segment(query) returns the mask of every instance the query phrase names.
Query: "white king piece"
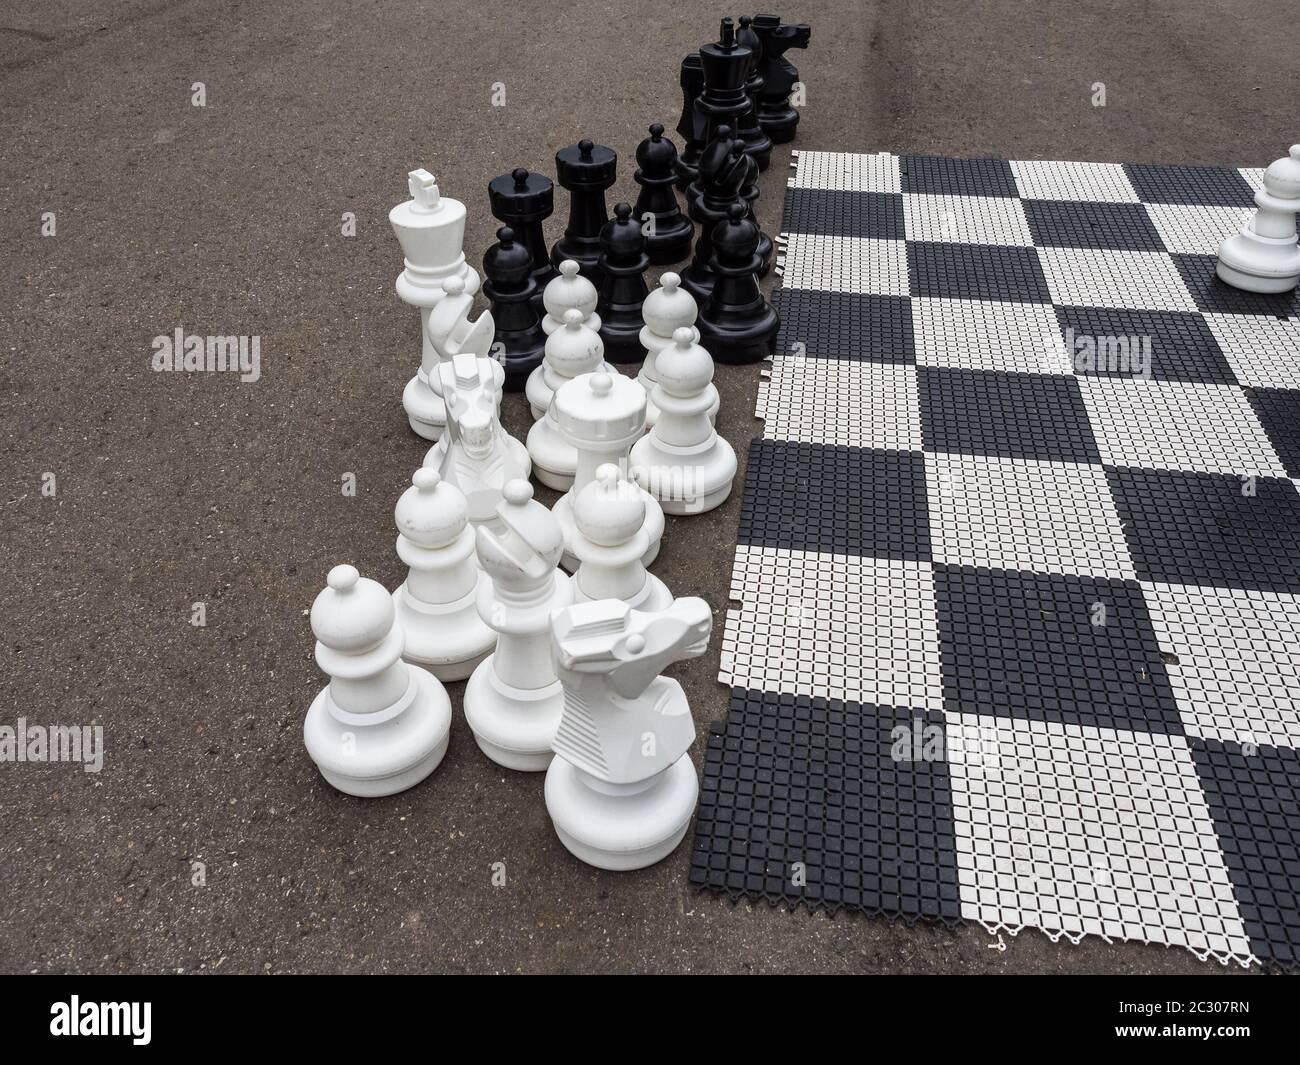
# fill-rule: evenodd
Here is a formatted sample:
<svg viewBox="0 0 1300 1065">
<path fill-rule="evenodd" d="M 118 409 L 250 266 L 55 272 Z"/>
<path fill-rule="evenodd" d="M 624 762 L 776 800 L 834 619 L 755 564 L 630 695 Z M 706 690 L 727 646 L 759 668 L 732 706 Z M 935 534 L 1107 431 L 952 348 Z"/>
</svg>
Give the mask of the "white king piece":
<svg viewBox="0 0 1300 1065">
<path fill-rule="evenodd" d="M 1300 144 L 1290 146 L 1289 156 L 1273 162 L 1263 174 L 1262 187 L 1253 197 L 1258 208 L 1239 232 L 1225 240 L 1219 250 L 1216 273 L 1220 279 L 1240 289 L 1256 293 L 1282 293 L 1294 288 L 1300 280 L 1300 247 L 1297 242 L 1296 214 L 1300 207 Z"/>
<path fill-rule="evenodd" d="M 420 369 L 407 385 L 402 401 L 412 429 L 426 439 L 437 440 L 445 424 L 445 414 L 440 398 L 430 390 L 429 370 L 439 362 L 427 329 L 431 310 L 441 300 L 446 282 L 453 278 L 459 279 L 470 296 L 481 286 L 478 273 L 466 263 L 463 251 L 466 210 L 461 202 L 441 195 L 433 175 L 421 168 L 408 173 L 408 185 L 412 198 L 391 209 L 389 220 L 405 254 L 404 268 L 396 282 L 397 296 L 420 311 L 422 348 Z"/>
<path fill-rule="evenodd" d="M 644 868 L 668 856 L 684 837 L 698 797 L 698 778 L 688 752 L 696 734 L 687 698 L 679 682 L 659 675 L 673 663 L 705 653 L 713 616 L 704 599 L 683 597 L 661 612 L 640 612 L 615 599 L 569 606 L 552 613 L 553 654 L 565 701 L 545 785 L 546 807 L 561 841 L 576 857 L 596 867 L 614 870 Z"/>
</svg>

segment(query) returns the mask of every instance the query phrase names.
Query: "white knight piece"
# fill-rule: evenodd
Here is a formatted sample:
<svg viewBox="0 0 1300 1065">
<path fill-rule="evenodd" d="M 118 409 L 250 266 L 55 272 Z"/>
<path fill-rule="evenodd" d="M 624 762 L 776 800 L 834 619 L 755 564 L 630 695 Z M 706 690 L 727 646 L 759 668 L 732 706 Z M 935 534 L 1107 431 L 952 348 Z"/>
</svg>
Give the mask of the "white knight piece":
<svg viewBox="0 0 1300 1065">
<path fill-rule="evenodd" d="M 483 311 L 477 319 L 471 321 L 469 315 L 473 308 L 474 298 L 460 278 L 452 277 L 445 284 L 443 297 L 430 313 L 426 325 L 426 337 L 430 344 L 431 361 L 420 371 L 446 423 L 441 366 L 450 364 L 457 355 L 466 354 L 481 358 L 488 357 L 494 339 L 495 323 L 490 311 Z M 441 455 L 448 445 L 447 433 L 442 433 L 431 450 L 431 454 Z M 502 397 L 504 374 L 496 388 L 496 401 L 499 410 Z M 439 465 L 426 458 L 425 465 Z"/>
<path fill-rule="evenodd" d="M 1216 273 L 1223 281 L 1245 291 L 1266 294 L 1288 292 L 1300 282 L 1300 245 L 1297 240 L 1296 214 L 1300 207 L 1300 143 L 1290 147 L 1288 156 L 1273 162 L 1264 172 L 1261 190 L 1255 193 L 1256 211 L 1238 233 L 1226 239 L 1219 249 Z"/>
</svg>

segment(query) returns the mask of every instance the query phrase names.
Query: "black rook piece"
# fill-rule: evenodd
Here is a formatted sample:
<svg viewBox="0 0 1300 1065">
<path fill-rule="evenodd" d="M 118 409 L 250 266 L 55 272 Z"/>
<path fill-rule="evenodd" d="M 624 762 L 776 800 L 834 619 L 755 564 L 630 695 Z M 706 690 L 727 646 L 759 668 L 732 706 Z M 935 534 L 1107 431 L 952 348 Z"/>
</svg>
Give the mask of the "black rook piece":
<svg viewBox="0 0 1300 1065">
<path fill-rule="evenodd" d="M 550 260 L 541 223 L 553 213 L 553 184 L 549 178 L 517 167 L 511 173 L 498 176 L 490 182 L 488 187 L 491 212 L 495 218 L 513 230 L 517 239 L 527 247 L 533 260 L 532 275 L 540 291 L 558 272 Z"/>
<path fill-rule="evenodd" d="M 703 87 L 703 69 L 699 53 L 693 52 L 684 57 L 681 64 L 680 80 L 683 96 L 683 110 L 676 128 L 684 142 L 684 148 L 676 163 L 678 184 L 683 190 L 698 177 L 698 165 L 700 156 L 707 142 L 707 138 L 700 127 L 695 108 L 695 101 Z"/>
<path fill-rule="evenodd" d="M 754 158 L 760 169 L 765 169 L 770 161 L 771 141 L 758 126 L 753 105 L 745 91 L 745 83 L 749 75 L 753 52 L 736 42 L 733 19 L 723 18 L 721 26 L 720 41 L 702 46 L 699 51 L 703 69 L 704 87 L 694 103 L 698 130 L 707 144 L 718 125 L 727 124 L 744 140 L 746 153 Z"/>
<path fill-rule="evenodd" d="M 543 361 L 545 337 L 534 302 L 538 289 L 532 274 L 533 260 L 527 247 L 515 238 L 515 232 L 508 226 L 497 230 L 498 242 L 489 248 L 483 259 L 484 278 L 483 292 L 490 301 L 495 325 L 494 353 L 505 370 L 505 389 L 513 392 L 522 389 L 530 372 Z"/>
<path fill-rule="evenodd" d="M 746 151 L 759 162 L 760 168 L 765 170 L 770 160 L 772 141 L 762 129 L 757 118 L 757 108 L 763 83 L 759 70 L 762 56 L 762 43 L 752 27 L 752 18 L 743 15 L 739 20 L 740 27 L 736 34 L 737 43 L 750 50 L 751 56 L 744 88 L 752 108 L 743 116 L 739 134 L 746 144 Z"/>
<path fill-rule="evenodd" d="M 615 363 L 639 362 L 645 354 L 639 340 L 640 331 L 643 325 L 642 306 L 648 293 L 643 274 L 650 261 L 644 250 L 645 237 L 640 224 L 632 217 L 632 208 L 626 203 L 618 203 L 614 210 L 616 216 L 601 229 L 599 270 L 601 278 L 597 311 L 601 319 L 599 334 L 604 344 L 606 360 Z"/>
<path fill-rule="evenodd" d="M 756 277 L 759 229 L 745 214 L 743 203 L 733 203 L 729 210 L 727 220 L 717 224 L 712 236 L 713 254 L 711 266 L 716 279 L 710 298 L 702 308 L 697 322 L 702 344 L 718 362 L 735 364 L 757 362 L 774 353 L 780 317 L 761 294 Z"/>
<path fill-rule="evenodd" d="M 638 166 L 633 179 L 642 187 L 634 208 L 634 218 L 644 223 L 649 215 L 652 226 L 645 239 L 645 249 L 651 264 L 668 264 L 681 262 L 690 254 L 693 226 L 689 218 L 682 214 L 674 190 L 677 179 L 675 167 L 679 156 L 672 141 L 663 137 L 664 127 L 656 122 L 649 127 L 650 137 L 642 141 L 635 152 Z"/>
<path fill-rule="evenodd" d="M 597 262 L 600 252 L 600 232 L 608 217 L 604 193 L 613 185 L 616 176 L 617 154 L 611 149 L 583 139 L 578 144 L 562 149 L 555 154 L 558 183 L 571 192 L 569 220 L 564 235 L 554 246 L 551 253 L 552 264 L 556 267 L 567 258 L 579 262 L 581 274 L 598 285 Z"/>
<path fill-rule="evenodd" d="M 758 122 L 774 143 L 785 143 L 793 140 L 799 119 L 798 111 L 791 106 L 789 98 L 794 86 L 799 80 L 798 70 L 783 55 L 790 48 L 808 48 L 811 30 L 807 24 L 790 25 L 782 24 L 778 16 L 763 14 L 753 18 L 752 26 L 761 43 L 762 53 L 758 71 L 763 83 L 756 102 Z"/>
</svg>

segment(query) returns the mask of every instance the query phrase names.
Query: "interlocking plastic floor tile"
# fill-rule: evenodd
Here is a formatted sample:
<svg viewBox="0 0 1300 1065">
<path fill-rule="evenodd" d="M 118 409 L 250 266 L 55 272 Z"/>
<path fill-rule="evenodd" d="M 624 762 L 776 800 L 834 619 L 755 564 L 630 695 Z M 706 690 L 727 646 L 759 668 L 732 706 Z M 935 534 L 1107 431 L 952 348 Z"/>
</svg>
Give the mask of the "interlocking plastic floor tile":
<svg viewBox="0 0 1300 1065">
<path fill-rule="evenodd" d="M 1063 306 L 1055 308 L 1063 343 L 1075 374 L 1236 385 L 1237 378 L 1214 333 L 1200 313 Z"/>
<path fill-rule="evenodd" d="M 1243 385 L 1255 387 L 1300 390 L 1300 316 L 1288 318 L 1239 314 L 1204 314 L 1204 319 L 1238 382 Z"/>
<path fill-rule="evenodd" d="M 905 234 L 902 195 L 894 194 L 818 189 L 788 188 L 785 197 L 783 230 L 787 233 L 802 233 L 831 236 L 902 240 Z"/>
<path fill-rule="evenodd" d="M 1250 209 L 1241 207 L 1193 206 L 1178 204 L 1147 204 L 1145 209 L 1160 237 L 1166 250 L 1171 252 L 1217 256 L 1218 250 L 1224 239 L 1238 232 L 1253 213 Z"/>
<path fill-rule="evenodd" d="M 851 360 L 775 358 L 764 380 L 760 380 L 756 416 L 764 420 L 763 436 L 768 439 L 901 451 L 920 451 L 922 446 L 915 369 L 905 365 Z"/>
<path fill-rule="evenodd" d="M 1032 243 L 1038 246 L 1056 246 L 1123 249 L 1139 251 L 1163 251 L 1164 247 L 1160 235 L 1152 224 L 1143 205 L 1050 200 L 1026 200 L 1024 204 L 1024 213 L 1033 236 Z"/>
<path fill-rule="evenodd" d="M 901 197 L 907 240 L 918 241 L 991 245 L 1032 246 L 1034 241 L 1020 200 L 1010 198 L 979 196 L 946 196 L 910 194 Z"/>
<path fill-rule="evenodd" d="M 897 193 L 901 191 L 898 157 L 887 153 L 865 154 L 795 151 L 795 173 L 789 184 L 797 187 L 866 192 Z"/>
<path fill-rule="evenodd" d="M 1011 161 L 1010 165 L 1017 183 L 1019 195 L 1024 199 L 1073 200 L 1096 202 L 1137 203 L 1140 199 L 1128 179 L 1121 164 L 1062 161 Z"/>
<path fill-rule="evenodd" d="M 1201 205 L 1248 206 L 1252 204 L 1252 188 L 1236 170 L 1209 166 L 1178 166 L 1139 164 L 1124 164 L 1125 171 L 1142 202 Z"/>
<path fill-rule="evenodd" d="M 1197 306 L 1178 271 L 1166 253 L 1084 248 L 1042 247 L 1037 250 L 1053 303 L 1074 305 L 1179 311 L 1196 311 Z"/>
<path fill-rule="evenodd" d="M 773 303 L 779 313 L 781 324 L 777 341 L 777 357 L 796 356 L 845 360 L 858 359 L 883 362 L 915 363 L 911 301 L 905 297 L 780 288 L 774 295 Z"/>
<path fill-rule="evenodd" d="M 912 314 L 915 319 L 916 361 L 923 365 L 990 371 L 1030 373 L 1069 373 L 1073 370 L 1065 355 L 1061 335 L 1053 309 L 1050 304 L 925 298 L 912 299 Z"/>
<path fill-rule="evenodd" d="M 1300 315 L 1300 289 L 1280 294 L 1261 294 L 1246 292 L 1228 285 L 1219 279 L 1216 274 L 1217 255 L 1200 255 L 1170 254 L 1170 258 L 1199 310 L 1210 313 L 1264 315 L 1282 318 L 1294 318 Z"/>
<path fill-rule="evenodd" d="M 828 291 L 903 296 L 909 293 L 906 242 L 899 240 L 826 236 L 794 232 L 789 234 L 782 266 L 783 284 L 787 287 Z"/>
<path fill-rule="evenodd" d="M 1300 391 L 1288 389 L 1252 388 L 1245 390 L 1251 406 L 1287 474 L 1293 477 L 1300 477 Z"/>
<path fill-rule="evenodd" d="M 1030 247 L 1015 247 L 953 243 L 908 242 L 904 246 L 911 293 L 915 296 L 957 299 L 1050 302 L 1051 297 L 1036 250 Z"/>
<path fill-rule="evenodd" d="M 1014 175 L 1008 161 L 995 158 L 958 158 L 917 155 L 905 155 L 898 157 L 902 192 L 917 193 L 936 195 L 1017 197 L 1018 193 Z"/>
</svg>

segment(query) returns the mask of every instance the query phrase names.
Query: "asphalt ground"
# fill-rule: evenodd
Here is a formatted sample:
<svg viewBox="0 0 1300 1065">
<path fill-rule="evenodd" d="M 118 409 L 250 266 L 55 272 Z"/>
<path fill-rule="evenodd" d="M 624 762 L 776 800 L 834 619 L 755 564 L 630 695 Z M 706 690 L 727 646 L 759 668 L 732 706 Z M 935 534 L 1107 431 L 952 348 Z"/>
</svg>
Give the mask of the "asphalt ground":
<svg viewBox="0 0 1300 1065">
<path fill-rule="evenodd" d="M 476 265 L 493 237 L 485 183 L 518 164 L 553 173 L 554 150 L 586 135 L 622 154 L 613 200 L 635 196 L 630 155 L 650 122 L 677 123 L 679 58 L 715 34 L 720 10 L 701 4 L 581 2 L 152 2 L 0 3 L 0 256 L 4 486 L 0 548 L 0 723 L 102 724 L 107 752 L 97 775 L 66 764 L 0 764 L 0 970 L 19 972 L 486 971 L 1200 973 L 1223 971 L 1180 950 L 1090 941 L 1071 947 L 1030 931 L 1014 937 L 731 903 L 688 887 L 689 843 L 654 869 L 619 876 L 584 867 L 562 849 L 544 812 L 540 777 L 503 772 L 484 760 L 458 714 L 447 761 L 427 783 L 389 800 L 351 800 L 325 786 L 302 747 L 301 719 L 322 682 L 306 613 L 330 566 L 347 560 L 391 588 L 402 580 L 391 510 L 425 449 L 404 420 L 399 396 L 418 359 L 417 317 L 392 291 L 402 258 L 386 218 L 418 165 L 470 207 L 465 250 Z M 811 49 L 794 55 L 808 89 L 796 148 L 1264 166 L 1294 141 L 1294 6 L 1279 2 L 1070 0 L 1033 3 L 834 0 L 778 10 L 814 26 Z M 741 496 L 707 516 L 670 520 L 656 571 L 677 594 L 703 595 L 717 612 L 710 654 L 676 668 L 698 719 L 697 762 L 727 696 L 715 675 Z M 152 372 L 152 338 L 175 331 L 261 337 L 261 378 Z M 720 429 L 743 457 L 759 426 L 752 417 L 760 367 L 719 367 Z M 778 233 L 790 146 L 780 146 L 762 180 L 758 214 L 767 232 Z M 519 436 L 530 424 L 522 396 L 509 397 L 505 422 Z M 206 627 L 190 625 L 194 602 L 206 603 Z M 1106 107 L 1091 105 L 1095 82 L 1106 83 Z M 563 207 L 546 227 L 552 241 L 564 227 Z M 492 864 L 505 863 L 506 885 L 492 886 Z M 192 106 L 193 83 L 203 82 L 207 106 Z M 340 234 L 345 212 L 356 216 L 355 236 Z"/>
</svg>

